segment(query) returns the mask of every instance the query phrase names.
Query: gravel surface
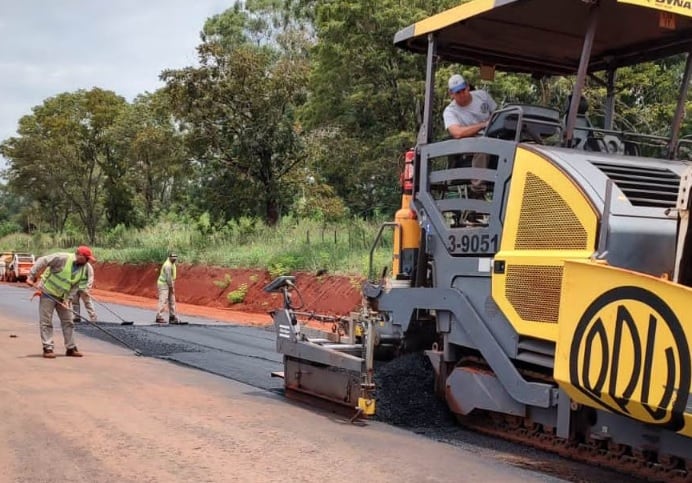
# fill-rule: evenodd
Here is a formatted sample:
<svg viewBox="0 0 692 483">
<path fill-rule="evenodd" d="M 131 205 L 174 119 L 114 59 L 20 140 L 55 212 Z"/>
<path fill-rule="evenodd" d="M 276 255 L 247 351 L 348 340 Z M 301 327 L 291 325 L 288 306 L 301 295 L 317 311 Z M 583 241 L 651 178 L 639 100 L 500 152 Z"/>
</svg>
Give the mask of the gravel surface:
<svg viewBox="0 0 692 483">
<path fill-rule="evenodd" d="M 377 409 L 377 418 L 385 422 L 410 429 L 438 429 L 455 423 L 455 419 L 445 403 L 434 394 L 434 371 L 427 357 L 421 353 L 411 353 L 394 359 L 377 367 L 375 373 Z"/>
<path fill-rule="evenodd" d="M 271 373 L 283 370 L 282 357 L 275 351 L 275 336 L 272 330 L 245 326 L 192 324 L 186 325 L 145 325 L 123 326 L 116 324 L 99 322 L 98 327 L 85 323 L 76 324 L 77 331 L 84 335 L 119 345 L 125 346 L 98 328 L 103 329 L 129 345 L 145 356 L 160 358 L 215 374 L 276 393 L 284 387 L 281 379 L 271 377 Z"/>
<path fill-rule="evenodd" d="M 616 481 L 626 481 L 633 483 L 641 481 L 621 474 L 571 461 L 556 455 L 501 439 L 477 433 L 460 426 L 455 417 L 449 410 L 445 402 L 438 398 L 434 392 L 434 371 L 427 357 L 422 353 L 410 353 L 376 366 L 375 375 L 377 407 L 377 419 L 386 423 L 398 426 L 429 438 L 456 446 L 486 456 L 491 453 L 495 458 L 507 461 L 514 465 L 538 470 L 548 475 L 553 475 L 572 482 L 609 483 Z"/>
</svg>

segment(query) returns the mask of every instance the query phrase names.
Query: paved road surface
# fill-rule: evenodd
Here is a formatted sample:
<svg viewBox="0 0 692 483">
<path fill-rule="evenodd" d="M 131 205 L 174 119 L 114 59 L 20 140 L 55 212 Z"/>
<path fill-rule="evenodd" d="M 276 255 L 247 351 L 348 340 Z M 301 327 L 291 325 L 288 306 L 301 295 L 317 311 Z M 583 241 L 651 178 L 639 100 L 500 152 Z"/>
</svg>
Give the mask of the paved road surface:
<svg viewBox="0 0 692 483">
<path fill-rule="evenodd" d="M 282 380 L 271 377 L 271 372 L 282 370 L 281 356 L 275 351 L 275 336 L 269 329 L 236 325 L 216 320 L 185 316 L 181 317 L 191 325 L 184 326 L 153 325 L 154 311 L 116 304 L 106 305 L 124 320 L 135 322 L 136 326 L 122 326 L 117 318 L 102 307 L 96 306 L 101 321 L 99 325 L 146 355 L 158 357 L 183 364 L 263 389 L 276 390 L 282 388 Z M 0 284 L 0 313 L 17 320 L 33 323 L 37 320 L 37 299 L 30 301 L 32 290 L 16 285 Z M 87 323 L 77 325 L 77 343 L 79 347 L 79 337 L 86 335 L 117 344 L 115 340 Z M 61 351 L 62 342 L 59 329 L 56 333 L 56 353 Z M 40 351 L 40 340 L 37 333 L 37 351 Z M 55 316 L 54 325 L 59 328 L 59 322 Z"/>
<path fill-rule="evenodd" d="M 98 310 L 101 320 L 98 324 L 147 356 L 143 358 L 124 357 L 128 352 L 101 341 L 117 343 L 100 331 L 85 323 L 78 325 L 77 344 L 87 356 L 81 361 L 68 360 L 72 365 L 104 357 L 104 352 L 118 354 L 117 371 L 124 365 L 133 370 L 144 361 L 162 359 L 224 377 L 229 379 L 213 379 L 215 388 L 226 383 L 229 389 L 252 394 L 254 400 L 262 394 L 271 401 L 272 411 L 295 410 L 295 406 L 281 397 L 282 380 L 270 377 L 271 372 L 282 370 L 281 358 L 275 351 L 274 333 L 267 328 L 242 326 L 200 317 L 183 317 L 191 324 L 186 326 L 157 326 L 150 322 L 155 318 L 152 310 L 114 304 L 107 305 L 124 319 L 135 321 L 135 326 L 121 326 L 118 319 L 102 308 Z M 428 443 L 442 445 L 441 456 L 450 451 L 458 451 L 459 465 L 463 463 L 463 474 L 452 470 L 454 466 L 446 467 L 442 459 L 435 465 L 435 477 L 423 478 L 411 468 L 392 468 L 403 471 L 403 481 L 435 481 L 441 475 L 445 481 L 477 481 L 476 477 L 490 481 L 528 481 L 585 481 L 600 482 L 621 481 L 621 476 L 567 461 L 557 457 L 470 432 L 456 426 L 440 428 L 409 428 L 425 436 Z M 31 290 L 17 285 L 0 284 L 0 352 L 7 339 L 3 332 L 3 320 L 10 321 L 25 331 L 22 350 L 32 352 L 18 357 L 37 357 L 25 360 L 44 370 L 50 362 L 37 358 L 41 350 L 37 324 L 37 300 L 30 302 Z M 388 444 L 374 449 L 355 464 L 383 460 L 383 466 L 394 464 L 392 458 L 396 450 Z M 285 474 L 302 481 L 322 481 L 315 472 L 296 476 L 294 458 L 289 458 Z M 299 418 L 294 423 L 298 428 L 308 424 L 305 420 L 324 419 L 320 412 L 302 406 Z M 173 378 L 176 371 L 197 381 L 210 381 L 201 376 L 194 377 L 183 367 L 161 365 L 155 365 Z M 368 423 L 362 438 L 381 438 L 380 431 L 393 431 L 379 423 Z M 275 435 L 274 422 L 268 420 L 266 424 L 255 427 L 258 438 Z M 483 467 L 488 469 L 488 473 L 466 473 L 466 461 L 475 460 Z M 287 441 L 266 450 L 290 454 L 291 442 Z M 62 354 L 62 339 L 56 317 L 56 353 Z M 412 454 L 407 463 L 412 467 L 423 468 L 418 455 Z M 398 478 L 385 471 L 373 480 L 392 481 Z M 397 432 L 407 438 L 418 438 L 411 432 Z M 158 475 L 147 481 L 172 481 Z M 236 481 L 232 478 L 219 480 L 212 476 L 207 481 Z M 40 481 L 32 478 L 20 478 L 14 481 Z M 320 453 L 323 446 L 316 446 L 313 452 Z M 341 426 L 325 429 L 342 431 Z M 206 411 L 201 404 L 195 411 Z M 111 481 L 95 478 L 87 481 Z M 107 430 L 126 431 L 119 427 Z M 325 448 L 325 455 L 329 455 L 329 448 Z M 130 441 L 134 448 L 138 443 Z M 275 477 L 264 475 L 271 480 Z"/>
</svg>

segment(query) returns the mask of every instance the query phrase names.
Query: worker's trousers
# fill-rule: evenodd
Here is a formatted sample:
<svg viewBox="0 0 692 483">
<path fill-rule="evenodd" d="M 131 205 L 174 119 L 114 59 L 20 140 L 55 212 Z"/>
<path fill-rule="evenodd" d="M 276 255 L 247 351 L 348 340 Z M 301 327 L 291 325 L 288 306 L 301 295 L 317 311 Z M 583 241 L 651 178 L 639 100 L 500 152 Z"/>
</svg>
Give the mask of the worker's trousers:
<svg viewBox="0 0 692 483">
<path fill-rule="evenodd" d="M 176 317 L 175 297 L 174 291 L 167 285 L 163 285 L 157 284 L 158 290 L 158 311 L 156 317 L 158 319 L 162 318 L 166 305 L 168 305 L 169 317 L 171 319 Z"/>
<path fill-rule="evenodd" d="M 74 317 L 79 319 L 80 311 L 80 300 L 83 301 L 88 314 L 91 321 L 97 321 L 97 316 L 93 302 L 89 290 L 78 290 L 73 297 L 72 302 L 72 310 L 75 312 Z"/>
<path fill-rule="evenodd" d="M 472 167 L 475 168 L 487 169 L 489 164 L 489 158 L 487 154 L 483 153 L 475 153 L 472 159 Z M 487 184 L 485 180 L 472 179 L 470 188 L 472 192 L 477 193 L 484 194 L 487 190 Z"/>
<path fill-rule="evenodd" d="M 41 338 L 44 349 L 48 349 L 53 350 L 54 346 L 53 335 L 53 326 L 52 319 L 54 310 L 57 313 L 61 322 L 65 348 L 70 349 L 75 348 L 74 335 L 74 324 L 72 318 L 72 312 L 54 300 L 42 294 L 39 301 L 39 318 Z"/>
</svg>

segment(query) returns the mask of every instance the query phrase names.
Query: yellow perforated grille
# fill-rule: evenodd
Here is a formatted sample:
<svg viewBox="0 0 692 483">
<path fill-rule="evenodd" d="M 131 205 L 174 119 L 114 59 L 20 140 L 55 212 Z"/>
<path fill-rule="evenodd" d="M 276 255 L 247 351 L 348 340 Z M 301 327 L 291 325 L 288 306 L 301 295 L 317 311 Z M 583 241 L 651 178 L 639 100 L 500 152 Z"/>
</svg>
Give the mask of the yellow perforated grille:
<svg viewBox="0 0 692 483">
<path fill-rule="evenodd" d="M 551 187 L 542 179 L 531 173 L 527 173 L 516 241 L 514 249 L 549 249 L 553 250 L 568 249 L 587 249 L 587 233 L 585 228 L 560 194 Z"/>
<path fill-rule="evenodd" d="M 506 279 L 506 297 L 523 320 L 527 321 L 557 323 L 559 311 L 562 275 L 563 271 L 562 266 L 536 265 L 508 265 Z"/>
</svg>

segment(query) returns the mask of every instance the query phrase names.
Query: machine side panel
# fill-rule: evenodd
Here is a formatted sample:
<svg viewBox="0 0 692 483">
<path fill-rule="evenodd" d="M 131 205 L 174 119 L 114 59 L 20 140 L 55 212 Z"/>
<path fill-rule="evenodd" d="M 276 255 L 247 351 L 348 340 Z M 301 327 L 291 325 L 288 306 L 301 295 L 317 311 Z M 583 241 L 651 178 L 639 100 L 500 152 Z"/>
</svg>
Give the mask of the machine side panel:
<svg viewBox="0 0 692 483">
<path fill-rule="evenodd" d="M 492 294 L 494 299 L 519 334 L 545 340 L 556 341 L 563 266 L 564 259 L 587 259 L 593 255 L 596 246 L 599 218 L 596 210 L 577 184 L 552 162 L 540 154 L 518 147 L 507 204 L 501 247 L 494 260 L 492 280 Z"/>
<path fill-rule="evenodd" d="M 605 258 L 610 265 L 627 269 L 655 276 L 666 274 L 672 278 L 675 263 L 676 243 L 676 220 L 672 218 L 667 219 L 659 218 L 643 218 L 611 216 L 608 225 L 607 251 Z"/>
</svg>

